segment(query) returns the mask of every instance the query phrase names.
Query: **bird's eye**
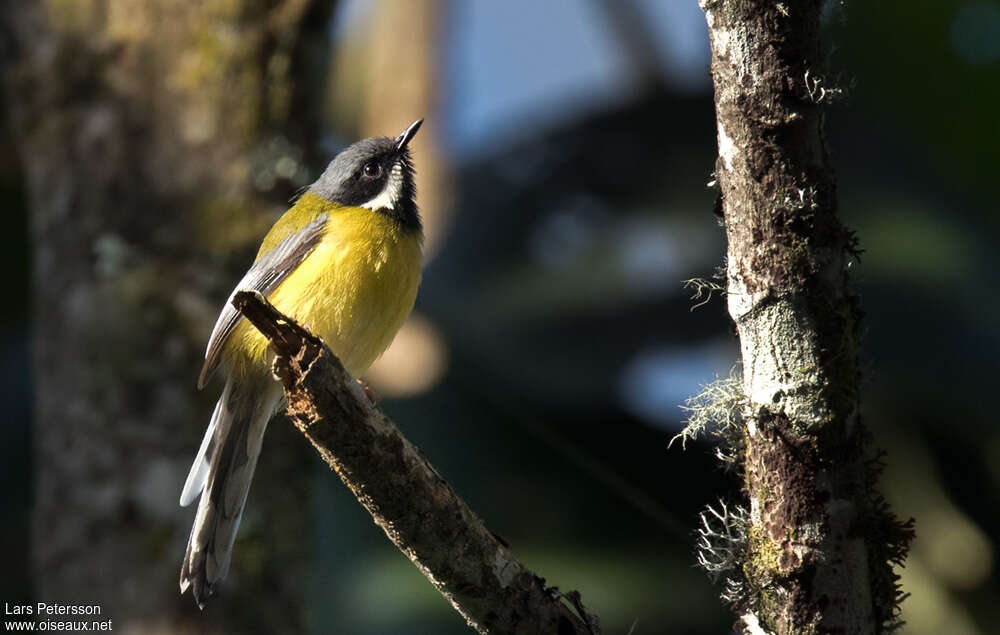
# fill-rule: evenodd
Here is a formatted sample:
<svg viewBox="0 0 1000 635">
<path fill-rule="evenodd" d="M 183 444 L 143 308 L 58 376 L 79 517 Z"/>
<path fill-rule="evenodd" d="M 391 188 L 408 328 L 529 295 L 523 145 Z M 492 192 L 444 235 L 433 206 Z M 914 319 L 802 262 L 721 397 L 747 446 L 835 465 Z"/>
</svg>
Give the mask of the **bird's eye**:
<svg viewBox="0 0 1000 635">
<path fill-rule="evenodd" d="M 382 168 L 379 163 L 374 161 L 369 162 L 364 164 L 362 169 L 364 176 L 371 178 L 378 178 L 382 173 Z"/>
</svg>

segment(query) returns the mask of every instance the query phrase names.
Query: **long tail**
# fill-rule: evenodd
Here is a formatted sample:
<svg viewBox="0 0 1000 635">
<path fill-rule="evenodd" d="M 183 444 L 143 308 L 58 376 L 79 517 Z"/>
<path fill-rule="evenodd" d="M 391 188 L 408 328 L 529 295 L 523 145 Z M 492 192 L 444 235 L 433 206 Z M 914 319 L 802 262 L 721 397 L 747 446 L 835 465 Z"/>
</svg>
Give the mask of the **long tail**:
<svg viewBox="0 0 1000 635">
<path fill-rule="evenodd" d="M 281 393 L 274 381 L 246 381 L 238 384 L 231 376 L 215 408 L 210 424 L 188 477 L 180 501 L 184 507 L 202 494 L 190 536 L 180 575 L 181 594 L 190 586 L 197 603 L 201 609 L 227 574 L 234 542 L 259 454 L 266 424 L 278 405 Z"/>
</svg>

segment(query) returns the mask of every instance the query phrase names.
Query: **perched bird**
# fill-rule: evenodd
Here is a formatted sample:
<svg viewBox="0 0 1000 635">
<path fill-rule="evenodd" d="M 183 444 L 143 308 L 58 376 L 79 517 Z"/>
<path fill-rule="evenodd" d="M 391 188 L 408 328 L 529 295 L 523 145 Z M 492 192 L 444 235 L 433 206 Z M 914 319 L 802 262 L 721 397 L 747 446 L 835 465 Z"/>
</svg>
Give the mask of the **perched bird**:
<svg viewBox="0 0 1000 635">
<path fill-rule="evenodd" d="M 358 378 L 387 347 L 413 307 L 421 276 L 422 225 L 415 200 L 414 172 L 408 144 L 423 122 L 418 119 L 396 138 L 378 137 L 358 141 L 336 156 L 322 174 L 268 232 L 251 267 L 234 290 L 256 290 L 265 295 L 278 310 L 307 326 L 327 344 L 351 375 Z M 227 301 L 211 334 L 198 384 L 202 388 L 220 365 L 225 371 L 227 380 L 181 494 L 180 506 L 187 506 L 201 496 L 180 574 L 181 594 L 190 587 L 201 609 L 228 571 L 235 538 L 268 421 L 280 406 L 283 390 L 271 376 L 268 341 Z"/>
</svg>

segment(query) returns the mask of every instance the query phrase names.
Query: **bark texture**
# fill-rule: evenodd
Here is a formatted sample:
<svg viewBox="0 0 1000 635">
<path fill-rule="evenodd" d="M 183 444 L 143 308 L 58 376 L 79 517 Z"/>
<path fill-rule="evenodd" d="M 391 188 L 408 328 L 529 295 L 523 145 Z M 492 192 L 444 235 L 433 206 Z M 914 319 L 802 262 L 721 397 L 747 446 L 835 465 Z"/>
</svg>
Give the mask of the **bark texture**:
<svg viewBox="0 0 1000 635">
<path fill-rule="evenodd" d="M 292 435 L 269 434 L 268 458 L 262 462 L 227 589 L 219 603 L 202 614 L 178 593 L 176 577 L 192 513 L 177 506 L 178 492 L 209 417 L 215 395 L 193 388 L 205 341 L 221 303 L 249 259 L 251 248 L 296 186 L 316 133 L 311 94 L 318 94 L 308 52 L 324 41 L 332 3 L 319 0 L 208 0 L 199 3 L 180 0 L 10 0 L 0 13 L 3 85 L 29 193 L 33 250 L 33 284 L 36 480 L 32 557 L 38 602 L 98 603 L 117 630 L 128 632 L 302 632 L 301 590 L 308 553 L 308 513 L 302 512 L 308 480 Z"/>
<path fill-rule="evenodd" d="M 742 443 L 745 486 L 750 502 L 740 593 L 733 594 L 745 633 L 878 633 L 894 624 L 897 590 L 889 561 L 902 562 L 908 531 L 889 514 L 872 486 L 878 468 L 866 451 L 867 435 L 859 419 L 858 302 L 849 289 L 848 266 L 857 252 L 854 236 L 837 219 L 834 178 L 823 136 L 823 106 L 833 93 L 823 82 L 823 55 L 820 42 L 821 0 L 779 3 L 762 0 L 701 0 L 710 31 L 719 152 L 716 170 L 728 242 L 727 273 L 728 310 L 738 329 L 742 351 L 745 426 Z"/>
<path fill-rule="evenodd" d="M 288 415 L 389 537 L 478 633 L 579 635 L 600 633 L 596 618 L 586 612 L 577 592 L 562 595 L 518 561 L 505 542 L 488 530 L 437 471 L 372 402 L 321 341 L 275 309 L 259 293 L 240 292 L 233 303 L 269 339 L 276 354 L 273 370 L 285 387 Z"/>
</svg>

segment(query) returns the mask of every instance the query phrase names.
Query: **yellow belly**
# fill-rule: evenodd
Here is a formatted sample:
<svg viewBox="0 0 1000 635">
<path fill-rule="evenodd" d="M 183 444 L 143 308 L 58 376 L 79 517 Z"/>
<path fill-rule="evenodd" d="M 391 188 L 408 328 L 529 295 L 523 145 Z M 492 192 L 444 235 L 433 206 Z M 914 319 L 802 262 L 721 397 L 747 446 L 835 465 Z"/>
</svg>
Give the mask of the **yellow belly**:
<svg viewBox="0 0 1000 635">
<path fill-rule="evenodd" d="M 393 219 L 360 207 L 341 207 L 333 210 L 320 243 L 269 297 L 275 307 L 321 337 L 352 376 L 359 377 L 388 346 L 412 309 L 421 277 L 421 241 L 419 232 L 404 231 Z M 233 333 L 227 346 L 227 357 L 234 372 L 249 372 L 248 365 L 257 366 L 268 362 L 267 340 L 244 319 Z"/>
</svg>

